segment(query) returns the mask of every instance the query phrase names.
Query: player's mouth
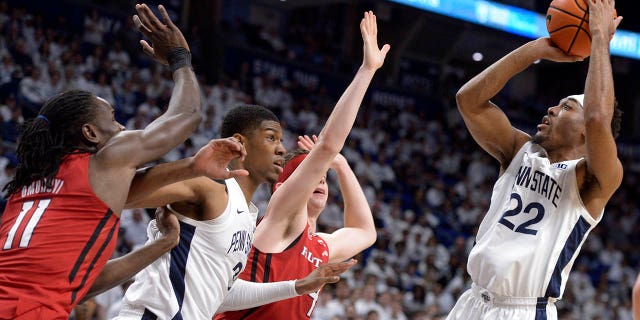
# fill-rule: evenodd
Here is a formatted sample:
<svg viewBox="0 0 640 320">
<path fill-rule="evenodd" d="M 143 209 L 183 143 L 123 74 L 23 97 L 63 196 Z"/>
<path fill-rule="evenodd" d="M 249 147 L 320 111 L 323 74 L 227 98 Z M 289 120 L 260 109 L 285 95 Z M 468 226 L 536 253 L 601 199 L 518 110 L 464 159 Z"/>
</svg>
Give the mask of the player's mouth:
<svg viewBox="0 0 640 320">
<path fill-rule="evenodd" d="M 315 189 L 313 193 L 316 194 L 323 194 L 323 195 L 325 194 L 325 190 L 321 188 L 316 188 L 318 189 Z"/>
<path fill-rule="evenodd" d="M 548 116 L 544 116 L 541 123 L 539 124 L 538 124 L 537 128 L 538 130 L 542 130 L 544 128 L 549 127 L 550 123 L 549 117 Z"/>
<path fill-rule="evenodd" d="M 274 160 L 273 165 L 278 173 L 279 174 L 283 171 L 284 163 L 284 158 L 280 157 L 275 161 Z"/>
</svg>

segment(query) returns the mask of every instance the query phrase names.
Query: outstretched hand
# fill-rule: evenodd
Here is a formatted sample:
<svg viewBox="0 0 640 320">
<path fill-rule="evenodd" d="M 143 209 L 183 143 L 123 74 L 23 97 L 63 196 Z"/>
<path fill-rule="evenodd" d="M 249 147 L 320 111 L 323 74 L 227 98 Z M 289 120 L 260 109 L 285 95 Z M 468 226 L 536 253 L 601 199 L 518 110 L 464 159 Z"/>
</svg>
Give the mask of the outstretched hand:
<svg viewBox="0 0 640 320">
<path fill-rule="evenodd" d="M 337 283 L 340 279 L 339 275 L 345 272 L 356 264 L 357 260 L 351 259 L 343 262 L 322 264 L 316 269 L 304 278 L 296 281 L 295 286 L 296 292 L 300 295 L 316 292 L 322 288 L 326 283 Z"/>
<path fill-rule="evenodd" d="M 589 12 L 589 26 L 590 30 L 593 35 L 599 33 L 613 36 L 622 20 L 622 16 L 616 16 L 615 5 L 615 0 L 588 0 Z"/>
<path fill-rule="evenodd" d="M 235 138 L 231 137 L 223 139 L 213 139 L 206 145 L 199 150 L 194 157 L 191 165 L 193 170 L 212 179 L 227 179 L 240 176 L 246 176 L 250 173 L 245 169 L 234 170 L 226 170 L 230 161 L 236 158 L 244 159 L 246 155 L 246 151 L 243 145 Z"/>
<path fill-rule="evenodd" d="M 173 23 L 164 7 L 160 4 L 158 7 L 164 21 L 160 21 L 146 4 L 136 4 L 135 8 L 138 14 L 133 16 L 134 25 L 152 42 L 153 47 L 145 40 L 140 41 L 144 52 L 158 62 L 164 65 L 168 65 L 167 55 L 170 48 L 184 48 L 189 50 L 189 46 L 181 32 Z"/>
<path fill-rule="evenodd" d="M 307 136 L 309 135 L 305 135 L 303 136 L 299 136 L 298 139 L 298 146 L 299 148 L 304 149 L 308 151 L 311 151 L 317 142 L 318 141 L 318 137 L 316 135 L 312 135 L 312 137 Z M 339 164 L 343 162 L 347 162 L 346 158 L 342 155 L 338 153 L 332 162 L 331 167 L 335 169 Z"/>
<path fill-rule="evenodd" d="M 165 207 L 160 207 L 156 209 L 155 215 L 156 221 L 156 225 L 158 229 L 162 234 L 166 238 L 171 241 L 174 247 L 178 245 L 180 238 L 180 227 L 179 222 L 176 216 L 169 210 Z"/>
<path fill-rule="evenodd" d="M 386 55 L 390 49 L 390 45 L 386 44 L 380 50 L 378 46 L 377 35 L 377 26 L 376 17 L 371 10 L 367 12 L 365 12 L 364 17 L 361 21 L 360 28 L 364 44 L 364 50 L 363 67 L 373 71 L 375 71 L 383 65 Z"/>
</svg>

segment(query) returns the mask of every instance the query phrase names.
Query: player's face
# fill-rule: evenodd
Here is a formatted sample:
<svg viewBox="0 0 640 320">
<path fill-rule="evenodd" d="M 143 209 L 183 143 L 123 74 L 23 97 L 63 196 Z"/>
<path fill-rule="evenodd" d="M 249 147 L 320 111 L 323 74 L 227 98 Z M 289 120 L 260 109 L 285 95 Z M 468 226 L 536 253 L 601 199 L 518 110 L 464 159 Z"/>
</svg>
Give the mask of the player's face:
<svg viewBox="0 0 640 320">
<path fill-rule="evenodd" d="M 320 211 L 325 208 L 328 197 L 328 185 L 326 182 L 326 174 L 318 184 L 310 197 L 307 204 L 309 208 L 314 208 Z"/>
<path fill-rule="evenodd" d="M 537 131 L 532 140 L 548 150 L 561 147 L 573 147 L 579 143 L 584 143 L 584 132 L 585 128 L 583 107 L 575 100 L 566 98 L 561 100 L 559 104 L 548 109 L 540 124 L 537 127 Z"/>
<path fill-rule="evenodd" d="M 96 97 L 97 103 L 97 107 L 95 113 L 95 117 L 93 123 L 99 135 L 100 140 L 98 143 L 98 148 L 100 148 L 110 139 L 115 135 L 121 131 L 122 131 L 126 128 L 116 121 L 115 118 L 114 110 L 110 104 L 105 100 L 99 97 Z"/>
<path fill-rule="evenodd" d="M 282 167 L 284 162 L 284 155 L 286 151 L 282 143 L 282 129 L 279 123 L 275 121 L 266 120 L 262 122 L 260 127 L 247 136 L 244 144 L 247 154 L 243 163 L 244 169 L 248 170 L 250 174 L 249 177 L 256 179 L 261 183 L 271 183 L 275 182 L 282 171 Z"/>
</svg>

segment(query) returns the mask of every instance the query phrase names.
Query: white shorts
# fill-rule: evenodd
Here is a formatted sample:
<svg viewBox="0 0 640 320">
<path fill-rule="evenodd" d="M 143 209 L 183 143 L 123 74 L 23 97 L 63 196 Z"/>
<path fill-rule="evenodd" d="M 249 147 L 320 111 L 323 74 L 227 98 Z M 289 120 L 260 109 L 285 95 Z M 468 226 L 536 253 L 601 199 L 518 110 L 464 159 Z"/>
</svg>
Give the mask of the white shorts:
<svg viewBox="0 0 640 320">
<path fill-rule="evenodd" d="M 554 303 L 540 298 L 502 297 L 495 295 L 488 291 L 473 284 L 472 288 L 463 293 L 446 319 L 449 320 L 511 320 L 515 319 L 522 320 L 557 320 L 557 311 Z"/>
</svg>

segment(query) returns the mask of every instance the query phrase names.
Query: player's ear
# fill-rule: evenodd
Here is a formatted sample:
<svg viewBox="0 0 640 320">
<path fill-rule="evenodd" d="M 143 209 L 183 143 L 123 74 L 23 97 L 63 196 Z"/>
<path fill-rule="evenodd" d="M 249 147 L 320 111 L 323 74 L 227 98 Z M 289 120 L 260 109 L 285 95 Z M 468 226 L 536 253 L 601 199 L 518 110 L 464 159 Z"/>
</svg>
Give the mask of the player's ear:
<svg viewBox="0 0 640 320">
<path fill-rule="evenodd" d="M 89 123 L 85 123 L 81 128 L 83 136 L 86 140 L 92 144 L 98 144 L 100 139 L 99 135 L 95 126 Z"/>
<path fill-rule="evenodd" d="M 239 133 L 234 133 L 232 137 L 236 139 L 243 145 L 244 145 L 246 141 L 246 137 Z"/>
</svg>

